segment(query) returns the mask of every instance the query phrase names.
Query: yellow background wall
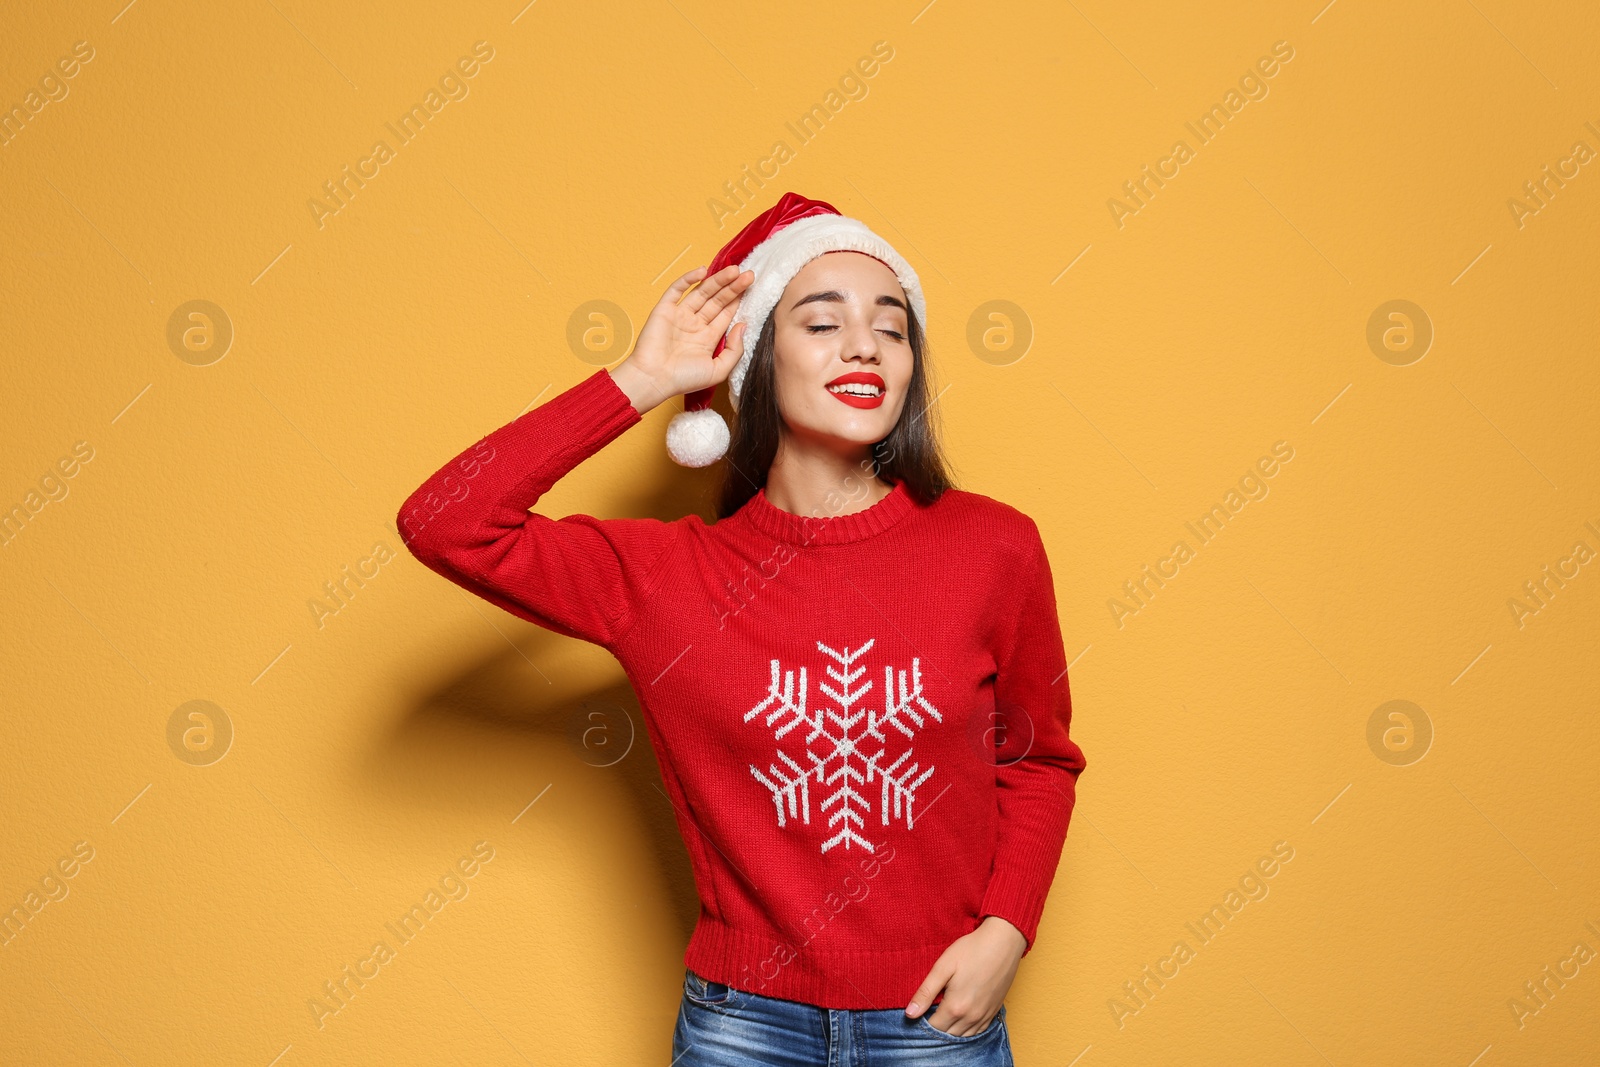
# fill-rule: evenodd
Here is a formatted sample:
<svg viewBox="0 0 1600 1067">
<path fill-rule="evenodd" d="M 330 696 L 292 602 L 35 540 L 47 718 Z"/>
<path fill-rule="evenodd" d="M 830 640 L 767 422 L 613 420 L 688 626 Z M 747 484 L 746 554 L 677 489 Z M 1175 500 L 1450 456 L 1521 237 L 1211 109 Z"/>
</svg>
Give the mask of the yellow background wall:
<svg viewBox="0 0 1600 1067">
<path fill-rule="evenodd" d="M 405 554 L 391 523 L 407 492 L 471 441 L 617 359 L 661 291 L 787 189 L 833 202 L 897 244 L 926 283 L 945 435 L 962 484 L 1034 515 L 1051 553 L 1088 770 L 1039 941 L 1007 998 L 1019 1063 L 1565 1065 L 1592 1061 L 1600 1028 L 1599 734 L 1593 709 L 1600 613 L 1595 241 L 1600 220 L 1600 96 L 1591 5 L 1509 3 L 1154 5 L 809 4 L 353 4 L 73 1 L 6 13 L 0 105 L 17 107 L 0 148 L 4 348 L 5 548 L 2 907 L 28 913 L 0 950 L 0 1061 L 31 1064 L 666 1063 L 695 900 L 686 859 L 624 676 L 609 656 L 473 600 Z M 547 499 L 551 514 L 709 516 L 712 474 L 673 467 L 661 442 L 669 406 L 579 469 Z M 440 885 L 460 891 L 337 1012 L 307 1004 Z M 483 55 L 409 142 L 388 130 L 479 43 Z M 593 300 L 623 309 L 608 350 L 568 343 Z M 391 151 L 339 205 L 323 190 L 382 141 Z M 745 207 L 723 192 L 748 167 L 778 171 Z M 310 605 L 348 570 L 370 575 L 337 611 Z M 1240 910 L 1205 944 L 1185 926 L 1230 899 Z M 787 127 L 816 104 L 833 110 L 806 143 Z M 1228 523 L 1206 543 L 1187 528 L 1216 504 Z M 1150 566 L 1170 576 L 1137 602 L 1123 588 Z M 1280 842 L 1293 857 L 1258 882 L 1248 872 Z M 1185 124 L 1232 103 L 1205 144 Z M 856 81 L 846 76 L 878 43 L 893 56 Z"/>
</svg>

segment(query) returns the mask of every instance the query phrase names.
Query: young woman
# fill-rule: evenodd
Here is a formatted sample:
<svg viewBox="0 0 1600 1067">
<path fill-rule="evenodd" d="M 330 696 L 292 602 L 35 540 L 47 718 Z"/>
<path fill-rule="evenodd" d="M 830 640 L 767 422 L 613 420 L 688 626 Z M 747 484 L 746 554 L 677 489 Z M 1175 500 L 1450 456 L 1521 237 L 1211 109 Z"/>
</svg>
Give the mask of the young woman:
<svg viewBox="0 0 1600 1067">
<path fill-rule="evenodd" d="M 402 506 L 397 525 L 409 549 L 434 571 L 526 620 L 611 650 L 631 680 L 690 857 L 700 901 L 674 1037 L 674 1065 L 1012 1063 L 1003 1001 L 1034 936 L 1064 843 L 1085 756 L 1069 735 L 1071 702 L 1049 563 L 1035 522 L 1008 505 L 951 486 L 933 434 L 922 288 L 913 270 L 884 240 L 827 204 L 789 194 L 747 226 L 710 263 L 675 280 L 648 317 L 632 353 L 487 436 L 432 475 Z M 717 521 L 542 516 L 528 511 L 556 482 L 667 399 L 689 398 L 669 429 L 669 448 L 678 461 L 700 466 L 726 455 Z M 708 400 L 727 380 L 738 412 L 732 440 Z"/>
</svg>

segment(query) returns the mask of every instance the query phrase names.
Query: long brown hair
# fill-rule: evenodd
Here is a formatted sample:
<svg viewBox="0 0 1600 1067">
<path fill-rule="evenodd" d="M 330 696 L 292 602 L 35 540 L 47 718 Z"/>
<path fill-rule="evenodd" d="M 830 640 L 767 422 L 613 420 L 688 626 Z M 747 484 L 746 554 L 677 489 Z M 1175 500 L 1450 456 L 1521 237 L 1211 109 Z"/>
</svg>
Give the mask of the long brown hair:
<svg viewBox="0 0 1600 1067">
<path fill-rule="evenodd" d="M 904 480 L 909 495 L 920 504 L 932 503 L 954 484 L 940 446 L 927 368 L 928 342 L 914 310 L 907 309 L 908 339 L 913 355 L 913 371 L 899 419 L 887 437 L 873 445 L 870 459 L 862 463 L 862 475 L 891 484 L 897 479 Z M 741 385 L 741 392 L 728 450 L 724 460 L 716 517 L 720 519 L 734 514 L 766 484 L 769 470 L 776 456 L 783 423 L 777 400 L 775 360 L 775 311 L 767 316 Z"/>
</svg>

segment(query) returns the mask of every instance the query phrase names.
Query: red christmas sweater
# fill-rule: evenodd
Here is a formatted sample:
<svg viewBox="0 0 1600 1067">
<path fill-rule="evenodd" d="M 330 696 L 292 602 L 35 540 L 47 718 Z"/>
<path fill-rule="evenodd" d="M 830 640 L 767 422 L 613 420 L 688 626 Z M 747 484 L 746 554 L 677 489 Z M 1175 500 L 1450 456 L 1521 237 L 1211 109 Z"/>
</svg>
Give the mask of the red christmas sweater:
<svg viewBox="0 0 1600 1067">
<path fill-rule="evenodd" d="M 1069 736 L 1071 700 L 1050 567 L 1036 524 L 1022 512 L 983 495 L 952 489 L 931 505 L 918 505 L 902 484 L 865 511 L 807 517 L 780 510 L 760 491 L 735 514 L 709 525 L 695 514 L 678 520 L 544 516 L 528 510 L 562 477 L 642 418 L 604 368 L 489 435 L 438 470 L 405 501 L 396 522 L 403 541 L 422 563 L 465 589 L 540 627 L 601 645 L 615 656 L 631 681 L 693 868 L 701 910 L 683 962 L 700 975 L 745 991 L 833 1008 L 903 1008 L 945 947 L 993 914 L 1017 926 L 1031 948 L 1067 833 L 1084 754 Z"/>
</svg>

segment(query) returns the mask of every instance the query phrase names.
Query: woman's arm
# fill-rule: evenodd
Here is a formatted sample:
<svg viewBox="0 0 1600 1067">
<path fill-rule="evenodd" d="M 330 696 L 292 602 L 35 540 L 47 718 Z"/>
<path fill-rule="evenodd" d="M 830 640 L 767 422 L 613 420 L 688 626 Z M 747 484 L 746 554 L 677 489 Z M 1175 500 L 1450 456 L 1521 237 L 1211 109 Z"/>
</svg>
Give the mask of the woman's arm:
<svg viewBox="0 0 1600 1067">
<path fill-rule="evenodd" d="M 612 648 L 632 626 L 637 608 L 653 590 L 658 568 L 682 527 L 652 519 L 598 519 L 582 514 L 556 519 L 528 512 L 556 481 L 640 420 L 644 412 L 672 396 L 726 378 L 735 348 L 713 360 L 711 351 L 737 307 L 738 297 L 753 276 L 725 272 L 705 281 L 703 267 L 676 280 L 651 313 L 633 353 L 614 371 L 601 370 L 479 441 L 440 468 L 409 496 L 397 515 L 397 530 L 409 550 L 430 569 L 514 614 L 552 630 Z"/>
<path fill-rule="evenodd" d="M 555 519 L 528 511 L 562 476 L 640 420 L 640 414 L 603 369 L 484 438 L 440 468 L 408 497 L 397 515 L 397 530 L 410 551 L 434 572 L 517 615 L 559 633 L 611 647 L 632 624 L 634 606 L 648 594 L 654 566 L 670 546 L 679 527 L 658 520 L 620 519 L 602 520 L 581 514 Z"/>
<path fill-rule="evenodd" d="M 1069 736 L 1071 709 L 1066 660 L 1049 563 L 1036 526 L 1030 519 L 1016 572 L 1020 595 L 1006 607 L 1010 621 L 994 652 L 997 668 L 994 690 L 997 716 L 996 781 L 999 829 L 991 875 L 980 907 L 980 926 L 952 943 L 934 964 L 906 1007 L 913 1018 L 928 1010 L 930 1025 L 959 1037 L 983 1032 L 999 1010 L 1024 955 L 1031 951 L 1047 894 L 1054 879 L 1074 804 L 1076 780 L 1086 763 L 1081 749 Z M 945 995 L 936 1010 L 927 1007 L 942 989 Z"/>
<path fill-rule="evenodd" d="M 1026 939 L 1023 955 L 1031 951 L 1044 904 L 1055 875 L 1075 803 L 1077 778 L 1086 765 L 1082 750 L 1069 736 L 1072 708 L 1066 660 L 1049 560 L 1035 524 L 1028 522 L 1027 562 L 1021 570 L 1024 594 L 1015 614 L 1012 633 L 998 651 L 995 699 L 1003 730 L 995 757 L 1000 826 L 993 869 L 979 916 L 998 916 L 1015 926 Z"/>
</svg>

